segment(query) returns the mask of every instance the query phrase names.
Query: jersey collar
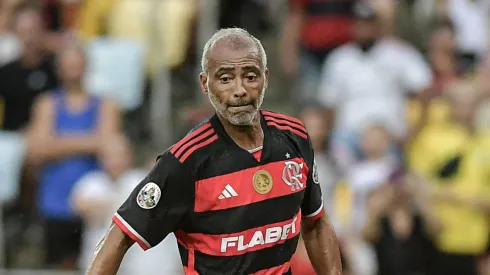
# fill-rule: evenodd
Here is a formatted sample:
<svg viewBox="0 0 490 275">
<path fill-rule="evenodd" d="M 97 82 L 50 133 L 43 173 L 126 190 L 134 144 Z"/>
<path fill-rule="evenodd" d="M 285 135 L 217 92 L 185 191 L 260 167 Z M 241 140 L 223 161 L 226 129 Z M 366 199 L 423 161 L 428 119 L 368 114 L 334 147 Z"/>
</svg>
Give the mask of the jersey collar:
<svg viewBox="0 0 490 275">
<path fill-rule="evenodd" d="M 222 141 L 240 151 L 244 152 L 257 162 L 253 155 L 246 150 L 237 145 L 234 140 L 230 137 L 224 128 L 217 114 L 215 113 L 210 120 L 212 126 Z M 262 129 L 264 134 L 264 138 L 262 152 L 261 162 L 267 158 L 269 149 L 268 143 L 269 139 L 269 128 L 263 116 L 261 111 L 259 111 L 260 121 Z"/>
</svg>

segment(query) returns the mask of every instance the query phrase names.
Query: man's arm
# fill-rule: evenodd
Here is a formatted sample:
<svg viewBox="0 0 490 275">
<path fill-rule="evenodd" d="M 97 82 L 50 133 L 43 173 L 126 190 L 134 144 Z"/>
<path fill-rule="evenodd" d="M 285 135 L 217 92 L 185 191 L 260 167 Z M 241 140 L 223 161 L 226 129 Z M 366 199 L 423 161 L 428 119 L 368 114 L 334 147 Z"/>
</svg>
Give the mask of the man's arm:
<svg viewBox="0 0 490 275">
<path fill-rule="evenodd" d="M 322 275 L 340 275 L 342 271 L 339 247 L 336 235 L 332 226 L 325 212 L 319 175 L 310 139 L 308 139 L 307 160 L 308 167 L 311 167 L 308 173 L 304 197 L 301 205 L 302 221 L 302 234 L 310 260 L 317 274 Z"/>
<path fill-rule="evenodd" d="M 107 234 L 103 238 L 97 246 L 94 253 L 94 257 L 92 263 L 87 272 L 86 275 L 116 275 L 124 256 L 129 248 L 133 245 L 134 241 L 123 232 L 119 227 L 112 224 Z"/>
<path fill-rule="evenodd" d="M 179 230 L 194 202 L 193 181 L 189 172 L 168 150 L 159 159 L 152 171 L 144 178 L 114 215 L 113 220 L 114 224 L 110 228 L 109 232 L 96 249 L 92 264 L 86 274 L 115 275 L 127 250 L 135 241 L 144 251 L 159 244 L 170 233 Z"/>
<path fill-rule="evenodd" d="M 308 254 L 310 260 L 317 274 L 322 275 L 338 275 L 342 274 L 342 270 L 340 254 L 338 242 L 335 232 L 325 213 L 317 220 L 305 218 L 302 223 L 302 234 Z"/>
</svg>

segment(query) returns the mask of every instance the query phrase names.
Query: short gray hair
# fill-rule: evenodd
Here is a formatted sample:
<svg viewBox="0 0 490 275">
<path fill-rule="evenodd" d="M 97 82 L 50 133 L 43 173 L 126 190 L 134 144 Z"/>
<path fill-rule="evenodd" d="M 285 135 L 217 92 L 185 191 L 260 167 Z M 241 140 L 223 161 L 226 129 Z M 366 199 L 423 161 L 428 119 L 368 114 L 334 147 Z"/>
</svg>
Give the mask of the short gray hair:
<svg viewBox="0 0 490 275">
<path fill-rule="evenodd" d="M 240 28 L 224 28 L 215 32 L 211 38 L 207 42 L 204 47 L 204 48 L 201 60 L 201 68 L 203 72 L 206 72 L 208 68 L 208 59 L 210 51 L 215 44 L 219 41 L 223 39 L 228 39 L 235 44 L 236 47 L 240 47 L 243 46 L 243 40 L 248 40 L 254 43 L 257 48 L 262 64 L 263 68 L 267 68 L 267 57 L 265 51 L 261 42 L 254 36 L 244 29 Z"/>
</svg>

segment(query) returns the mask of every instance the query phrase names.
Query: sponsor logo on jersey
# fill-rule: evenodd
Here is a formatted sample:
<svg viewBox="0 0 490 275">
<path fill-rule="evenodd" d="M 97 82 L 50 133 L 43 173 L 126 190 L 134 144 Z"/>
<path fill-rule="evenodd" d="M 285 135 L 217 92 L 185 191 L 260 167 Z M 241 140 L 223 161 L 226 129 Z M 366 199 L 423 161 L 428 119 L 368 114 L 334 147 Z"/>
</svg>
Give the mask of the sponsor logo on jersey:
<svg viewBox="0 0 490 275">
<path fill-rule="evenodd" d="M 298 163 L 294 161 L 286 161 L 285 164 L 285 168 L 284 166 L 282 178 L 287 185 L 291 187 L 291 191 L 301 190 L 304 186 L 303 182 L 301 180 L 303 179 L 303 175 L 302 171 L 304 166 L 304 163 Z"/>
<path fill-rule="evenodd" d="M 277 243 L 284 240 L 288 239 L 289 236 L 296 234 L 297 230 L 296 226 L 297 216 L 291 222 L 282 226 L 271 227 L 264 230 L 259 230 L 255 232 L 250 240 L 246 239 L 244 235 L 229 237 L 222 238 L 221 243 L 221 252 L 223 253 L 227 252 L 229 248 L 234 247 L 238 252 L 243 251 L 258 246 Z"/>
<path fill-rule="evenodd" d="M 144 209 L 151 209 L 157 206 L 161 196 L 161 191 L 158 185 L 152 182 L 148 183 L 142 187 L 138 194 L 136 199 L 139 206 Z"/>
</svg>

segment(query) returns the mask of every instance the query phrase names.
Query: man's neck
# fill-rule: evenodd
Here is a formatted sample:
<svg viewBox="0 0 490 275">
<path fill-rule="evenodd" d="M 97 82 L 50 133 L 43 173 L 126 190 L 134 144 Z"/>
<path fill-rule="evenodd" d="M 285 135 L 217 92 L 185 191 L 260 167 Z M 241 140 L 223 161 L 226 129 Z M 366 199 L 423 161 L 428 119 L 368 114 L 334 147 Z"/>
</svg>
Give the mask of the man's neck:
<svg viewBox="0 0 490 275">
<path fill-rule="evenodd" d="M 257 114 L 251 126 L 239 126 L 231 124 L 229 121 L 223 118 L 219 114 L 218 116 L 226 132 L 235 143 L 240 147 L 244 149 L 249 150 L 255 149 L 258 147 L 263 146 L 264 134 L 261 126 L 260 119 L 260 114 Z"/>
</svg>

